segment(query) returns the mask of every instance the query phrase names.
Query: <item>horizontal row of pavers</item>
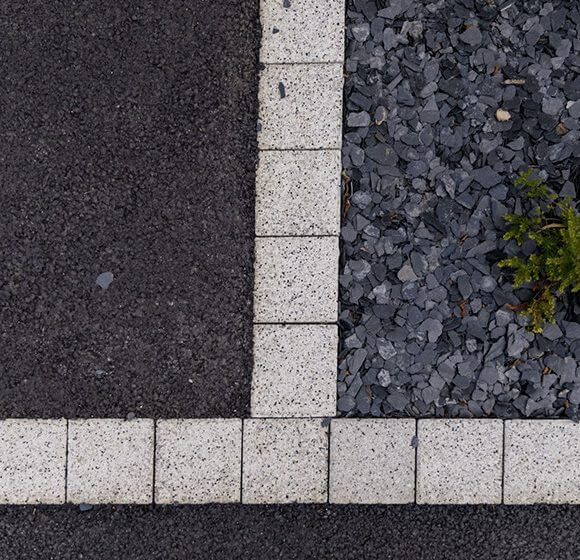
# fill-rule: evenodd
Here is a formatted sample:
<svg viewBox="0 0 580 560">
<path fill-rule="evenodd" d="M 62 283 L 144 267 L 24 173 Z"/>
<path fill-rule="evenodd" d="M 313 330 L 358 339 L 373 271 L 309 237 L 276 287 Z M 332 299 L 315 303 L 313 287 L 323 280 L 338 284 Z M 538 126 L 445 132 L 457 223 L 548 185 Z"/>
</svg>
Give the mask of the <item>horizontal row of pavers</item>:
<svg viewBox="0 0 580 560">
<path fill-rule="evenodd" d="M 580 425 L 565 420 L 538 420 L 352 419 L 293 418 L 289 419 L 181 419 L 169 420 L 135 419 L 130 421 L 113 419 L 49 420 L 13 419 L 0 421 L 0 503 L 164 503 L 326 503 L 369 503 L 400 504 L 413 502 L 435 504 L 488 503 L 580 503 Z"/>
</svg>

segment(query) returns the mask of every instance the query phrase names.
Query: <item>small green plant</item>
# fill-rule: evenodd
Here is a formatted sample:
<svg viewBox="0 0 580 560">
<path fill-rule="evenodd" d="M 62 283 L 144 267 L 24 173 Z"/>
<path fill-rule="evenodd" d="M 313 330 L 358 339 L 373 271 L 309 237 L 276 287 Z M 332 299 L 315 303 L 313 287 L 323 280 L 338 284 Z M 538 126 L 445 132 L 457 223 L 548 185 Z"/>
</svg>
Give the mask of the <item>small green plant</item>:
<svg viewBox="0 0 580 560">
<path fill-rule="evenodd" d="M 569 198 L 562 198 L 557 195 L 541 180 L 533 177 L 531 168 L 519 176 L 515 184 L 523 189 L 526 196 L 537 204 L 530 215 L 508 214 L 504 217 L 509 227 L 503 239 L 516 241 L 520 246 L 528 238 L 536 243 L 536 251 L 526 260 L 519 257 L 510 257 L 498 262 L 499 266 L 511 268 L 514 272 L 514 286 L 518 288 L 525 284 L 531 284 L 534 293 L 531 299 L 512 308 L 529 316 L 531 329 L 534 333 L 541 333 L 543 324 L 555 322 L 556 298 L 568 289 L 574 292 L 580 292 L 580 217 Z"/>
</svg>

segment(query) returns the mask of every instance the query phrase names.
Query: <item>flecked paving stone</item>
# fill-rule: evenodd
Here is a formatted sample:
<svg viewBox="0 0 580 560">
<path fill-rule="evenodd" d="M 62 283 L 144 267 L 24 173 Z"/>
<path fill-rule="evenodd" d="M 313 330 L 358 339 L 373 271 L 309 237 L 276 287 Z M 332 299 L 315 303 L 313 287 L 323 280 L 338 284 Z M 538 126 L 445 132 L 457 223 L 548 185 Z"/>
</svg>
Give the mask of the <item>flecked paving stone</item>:
<svg viewBox="0 0 580 560">
<path fill-rule="evenodd" d="M 152 502 L 153 494 L 153 467 L 154 421 L 150 419 L 135 419 L 131 421 L 116 419 L 69 420 L 67 487 L 67 501 L 74 503 L 98 504 L 103 503 L 128 503 L 143 504 Z"/>
<path fill-rule="evenodd" d="M 336 357 L 338 341 L 337 327 L 333 325 L 256 325 L 254 329 L 254 367 L 252 376 L 251 411 L 253 417 L 289 417 L 334 416 L 336 411 Z"/>
<path fill-rule="evenodd" d="M 411 419 L 339 419 L 332 421 L 330 443 L 329 499 L 331 503 L 391 504 L 410 503 L 415 500 L 415 450 L 412 444 L 416 431 L 416 421 Z"/>
<path fill-rule="evenodd" d="M 340 175 L 341 165 L 339 150 L 322 150 L 320 151 L 260 151 L 256 180 L 256 235 L 261 236 L 276 235 L 338 235 L 340 227 Z"/>
<path fill-rule="evenodd" d="M 0 421 L 0 504 L 57 504 L 64 503 L 65 498 L 66 449 L 67 427 L 66 420 L 7 419 Z"/>
<path fill-rule="evenodd" d="M 240 500 L 241 477 L 241 451 L 242 419 L 181 419 L 159 420 L 156 427 L 155 474 L 155 503 L 215 503 L 236 502 Z"/>
<path fill-rule="evenodd" d="M 296 0 L 285 3 L 281 0 L 260 0 L 260 19 L 262 27 L 262 38 L 260 56 L 260 61 L 268 63 L 342 62 L 344 52 L 344 0 Z"/>
<path fill-rule="evenodd" d="M 580 503 L 580 425 L 566 420 L 516 420 L 506 422 L 505 441 L 504 502 L 510 504 L 553 503 Z"/>
<path fill-rule="evenodd" d="M 417 469 L 417 502 L 425 504 L 459 504 L 502 503 L 502 468 L 503 424 L 502 420 L 484 419 L 480 420 L 466 419 L 419 419 L 418 424 Z"/>
<path fill-rule="evenodd" d="M 320 503 L 327 501 L 328 453 L 328 427 L 324 427 L 320 419 L 251 419 L 244 421 L 243 448 L 243 466 L 242 499 L 244 503 Z"/>
<path fill-rule="evenodd" d="M 261 71 L 259 91 L 259 119 L 258 144 L 260 149 L 340 149 L 342 125 L 342 64 L 291 64 L 289 65 L 268 65 Z"/>
<path fill-rule="evenodd" d="M 505 213 L 534 211 L 534 204 L 512 183 L 519 173 L 531 167 L 559 193 L 577 198 L 580 163 L 580 81 L 578 74 L 580 8 L 576 0 L 514 2 L 449 0 L 443 2 L 347 0 L 345 78 L 345 125 L 343 137 L 343 207 L 339 321 L 343 335 L 339 356 L 339 411 L 350 416 L 477 417 L 578 417 L 580 413 L 580 305 L 578 297 L 561 298 L 556 311 L 556 324 L 547 326 L 541 335 L 527 331 L 527 319 L 509 308 L 531 297 L 531 286 L 514 290 L 512 272 L 497 267 L 501 258 L 518 255 L 527 259 L 534 248 L 529 240 L 521 249 L 505 238 Z"/>
<path fill-rule="evenodd" d="M 338 274 L 338 239 L 329 237 L 307 238 L 289 238 L 257 238 L 255 244 L 256 259 L 255 263 L 254 314 L 254 322 L 308 322 L 319 323 L 336 321 L 337 310 Z"/>
</svg>

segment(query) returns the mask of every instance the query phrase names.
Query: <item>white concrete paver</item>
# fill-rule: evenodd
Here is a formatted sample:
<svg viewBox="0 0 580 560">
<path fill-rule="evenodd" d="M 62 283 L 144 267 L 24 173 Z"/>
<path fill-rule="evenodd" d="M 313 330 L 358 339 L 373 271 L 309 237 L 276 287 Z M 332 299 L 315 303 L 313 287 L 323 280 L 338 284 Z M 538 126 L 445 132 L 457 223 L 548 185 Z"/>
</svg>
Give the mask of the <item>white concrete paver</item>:
<svg viewBox="0 0 580 560">
<path fill-rule="evenodd" d="M 260 151 L 256 180 L 256 236 L 321 235 L 338 235 L 340 227 L 340 186 L 341 156 L 339 150 L 301 151 Z"/>
<path fill-rule="evenodd" d="M 338 334 L 336 325 L 254 325 L 254 367 L 252 377 L 251 400 L 251 413 L 253 417 L 289 417 L 334 416 L 336 412 L 336 360 L 338 348 Z"/>
<path fill-rule="evenodd" d="M 327 501 L 328 451 L 328 427 L 323 427 L 320 419 L 252 419 L 244 421 L 242 503 L 321 503 Z"/>
<path fill-rule="evenodd" d="M 553 503 L 580 504 L 580 425 L 567 420 L 515 420 L 506 422 L 505 447 L 504 502 L 510 504 Z"/>
<path fill-rule="evenodd" d="M 0 504 L 59 504 L 65 501 L 66 446 L 67 430 L 67 422 L 63 419 L 9 419 L 0 421 Z"/>
<path fill-rule="evenodd" d="M 343 75 L 342 64 L 285 64 L 281 65 L 267 65 L 261 72 L 259 91 L 259 119 L 258 144 L 260 149 L 274 149 L 278 150 L 293 149 L 338 149 L 341 145 L 342 123 L 342 89 Z"/>
<path fill-rule="evenodd" d="M 153 419 L 136 419 L 129 421 L 118 419 L 83 419 L 69 421 L 67 500 L 73 503 L 88 503 L 92 504 L 107 503 L 151 503 L 153 496 L 153 479 L 154 423 Z"/>
<path fill-rule="evenodd" d="M 242 419 L 230 419 L 214 418 L 212 419 L 181 419 L 161 420 L 157 422 L 156 438 L 155 503 L 215 503 L 236 502 L 240 501 L 241 469 L 241 451 Z"/>
<path fill-rule="evenodd" d="M 293 323 L 297 322 L 328 323 L 337 321 L 338 291 L 338 258 L 339 254 L 338 239 L 333 237 L 304 238 L 300 237 L 282 238 L 256 238 L 255 255 L 254 321 L 260 323 Z"/>
<path fill-rule="evenodd" d="M 344 0 L 293 0 L 285 6 L 283 0 L 260 0 L 260 19 L 262 26 L 262 36 L 260 61 L 268 63 L 342 62 L 344 54 Z"/>
<path fill-rule="evenodd" d="M 338 419 L 332 421 L 330 440 L 330 503 L 388 504 L 413 503 L 415 496 L 415 450 L 411 444 L 416 432 L 416 421 L 412 419 Z"/>
<path fill-rule="evenodd" d="M 417 472 L 417 502 L 425 504 L 459 504 L 502 503 L 502 470 L 503 424 L 502 420 L 486 419 L 419 419 L 418 425 Z"/>
</svg>

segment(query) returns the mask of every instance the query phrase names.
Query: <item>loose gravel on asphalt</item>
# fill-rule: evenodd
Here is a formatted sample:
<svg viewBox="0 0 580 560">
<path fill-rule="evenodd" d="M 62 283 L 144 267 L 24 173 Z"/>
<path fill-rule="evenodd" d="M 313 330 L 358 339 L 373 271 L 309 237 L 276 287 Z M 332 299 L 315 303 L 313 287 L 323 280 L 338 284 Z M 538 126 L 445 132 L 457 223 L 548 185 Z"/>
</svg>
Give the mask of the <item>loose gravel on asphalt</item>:
<svg viewBox="0 0 580 560">
<path fill-rule="evenodd" d="M 254 209 L 259 29 L 257 0 L 188 1 L 174 0 L 160 4 L 151 0 L 118 0 L 95 3 L 69 1 L 54 3 L 35 0 L 25 3 L 3 2 L 0 8 L 0 133 L 2 137 L 0 203 L 0 417 L 93 416 L 244 416 L 248 412 L 251 360 Z"/>
<path fill-rule="evenodd" d="M 557 308 L 557 324 L 547 326 L 541 336 L 526 331 L 526 320 L 505 307 L 528 299 L 530 290 L 513 290 L 511 274 L 498 268 L 497 262 L 507 254 L 529 255 L 534 245 L 529 241 L 522 249 L 501 239 L 506 227 L 502 215 L 522 208 L 521 197 L 512 183 L 517 174 L 534 165 L 560 194 L 577 198 L 580 184 L 580 9 L 576 0 L 545 2 L 538 0 L 348 0 L 347 12 L 343 207 L 340 324 L 343 336 L 339 360 L 338 413 L 351 416 L 578 417 L 580 402 L 580 299 L 564 299 Z"/>
<path fill-rule="evenodd" d="M 0 558 L 14 560 L 49 560 L 121 558 L 125 560 L 207 559 L 242 560 L 324 560 L 328 559 L 355 560 L 431 560 L 435 558 L 461 560 L 480 558 L 492 560 L 530 560 L 575 559 L 580 556 L 580 508 L 561 506 L 508 507 L 504 506 L 388 506 L 230 506 L 211 505 L 200 507 L 53 507 L 0 507 Z"/>
</svg>

